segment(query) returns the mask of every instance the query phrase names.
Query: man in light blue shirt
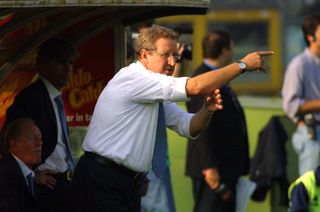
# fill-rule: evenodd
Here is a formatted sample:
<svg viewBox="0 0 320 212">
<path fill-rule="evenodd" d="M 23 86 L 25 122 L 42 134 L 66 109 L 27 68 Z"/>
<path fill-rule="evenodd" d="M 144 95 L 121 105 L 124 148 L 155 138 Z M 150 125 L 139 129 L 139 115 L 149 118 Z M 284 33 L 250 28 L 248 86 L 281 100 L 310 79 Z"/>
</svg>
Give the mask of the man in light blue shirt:
<svg viewBox="0 0 320 212">
<path fill-rule="evenodd" d="M 222 100 L 218 88 L 247 70 L 263 69 L 263 56 L 272 55 L 273 51 L 264 51 L 252 53 L 243 58 L 241 62 L 236 62 L 222 69 L 192 78 L 183 77 L 177 78 L 171 76 L 179 56 L 177 52 L 177 34 L 173 30 L 154 25 L 139 34 L 135 43 L 135 50 L 137 54 L 138 61 L 123 68 L 111 79 L 99 97 L 82 147 L 85 152 L 83 157 L 78 162 L 73 180 L 75 205 L 77 211 L 98 211 L 102 210 L 117 211 L 140 211 L 139 176 L 150 170 L 155 142 L 159 103 L 164 102 L 165 125 L 182 136 L 194 138 L 205 128 L 215 110 L 222 109 Z M 188 97 L 201 94 L 209 94 L 204 100 L 204 107 L 197 114 L 190 114 L 180 109 L 174 102 L 181 101 L 187 101 Z"/>
<path fill-rule="evenodd" d="M 319 123 L 320 119 L 320 57 L 320 16 L 310 16 L 306 18 L 302 27 L 307 47 L 304 51 L 295 57 L 293 59 L 289 64 L 286 71 L 282 90 L 283 104 L 283 108 L 286 113 L 297 125 L 297 129 L 293 135 L 292 140 L 295 150 L 299 156 L 299 172 L 302 176 L 306 171 L 315 170 L 319 162 L 320 138 L 320 127 Z M 307 125 L 305 121 L 307 117 L 314 119 L 314 124 Z"/>
</svg>

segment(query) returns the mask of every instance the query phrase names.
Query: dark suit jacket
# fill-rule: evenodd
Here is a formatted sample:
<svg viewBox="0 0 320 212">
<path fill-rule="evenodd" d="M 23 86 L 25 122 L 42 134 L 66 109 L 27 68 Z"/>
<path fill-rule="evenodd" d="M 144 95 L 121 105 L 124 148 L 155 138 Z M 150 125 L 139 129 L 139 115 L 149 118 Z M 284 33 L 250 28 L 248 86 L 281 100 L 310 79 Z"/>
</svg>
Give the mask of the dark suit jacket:
<svg viewBox="0 0 320 212">
<path fill-rule="evenodd" d="M 201 134 L 199 138 L 195 140 L 192 139 L 188 141 L 186 168 L 186 175 L 193 177 L 202 177 L 202 170 L 206 168 L 217 168 L 219 172 L 222 181 L 226 184 L 228 184 L 228 182 L 235 183 L 239 176 L 248 174 L 249 165 L 249 153 L 247 131 L 245 118 L 243 110 L 236 97 L 229 86 L 225 86 L 220 89 L 222 96 L 224 108 L 220 111 L 216 111 L 211 120 L 206 130 Z M 190 97 L 190 101 L 187 104 L 188 111 L 194 113 L 200 110 L 203 104 L 203 96 Z M 194 71 L 193 76 L 201 74 L 212 69 L 207 66 L 204 63 Z"/>
<path fill-rule="evenodd" d="M 11 154 L 7 154 L 0 159 L 0 212 L 34 212 L 36 205 L 36 199 L 32 195 L 29 190 L 22 172 L 17 162 Z"/>
<path fill-rule="evenodd" d="M 57 128 L 56 119 L 53 106 L 48 92 L 42 80 L 38 79 L 35 83 L 33 83 L 28 87 L 21 91 L 16 97 L 13 104 L 7 109 L 6 114 L 6 119 L 4 124 L 4 128 L 6 127 L 16 119 L 22 117 L 30 117 L 35 121 L 39 128 L 42 133 L 42 143 L 43 141 L 42 150 L 42 158 L 41 162 L 44 162 L 47 157 L 52 154 L 57 144 Z"/>
<path fill-rule="evenodd" d="M 289 185 L 289 182 L 287 174 L 287 152 L 285 148 L 285 144 L 288 138 L 287 132 L 282 124 L 279 116 L 273 116 L 266 125 L 259 133 L 258 139 L 259 139 L 251 165 L 250 170 L 250 179 L 255 182 L 256 182 L 257 186 L 254 192 L 250 198 L 256 201 L 264 201 L 267 194 L 268 190 L 270 190 L 273 182 L 278 182 L 279 184 L 280 191 L 279 195 L 280 199 L 279 204 L 287 206 L 288 204 L 288 197 L 287 193 Z"/>
</svg>

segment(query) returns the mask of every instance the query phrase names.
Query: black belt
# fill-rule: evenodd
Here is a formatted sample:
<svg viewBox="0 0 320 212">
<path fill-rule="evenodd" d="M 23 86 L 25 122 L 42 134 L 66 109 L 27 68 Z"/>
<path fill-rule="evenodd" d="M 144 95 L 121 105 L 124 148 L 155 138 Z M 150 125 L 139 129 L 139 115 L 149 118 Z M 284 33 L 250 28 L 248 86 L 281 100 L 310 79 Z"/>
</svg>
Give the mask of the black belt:
<svg viewBox="0 0 320 212">
<path fill-rule="evenodd" d="M 120 165 L 113 161 L 105 157 L 92 152 L 88 152 L 86 151 L 83 156 L 91 159 L 97 162 L 113 169 L 121 172 L 128 176 L 135 178 L 138 178 L 145 174 L 144 173 L 131 170 L 124 166 Z"/>
</svg>

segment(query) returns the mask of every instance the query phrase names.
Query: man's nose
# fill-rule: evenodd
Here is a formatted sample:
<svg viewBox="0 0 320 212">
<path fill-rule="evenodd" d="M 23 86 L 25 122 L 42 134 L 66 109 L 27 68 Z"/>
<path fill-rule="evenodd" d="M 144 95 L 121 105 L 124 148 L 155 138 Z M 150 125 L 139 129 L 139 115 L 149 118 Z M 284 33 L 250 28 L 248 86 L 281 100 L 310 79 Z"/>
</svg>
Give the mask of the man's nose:
<svg viewBox="0 0 320 212">
<path fill-rule="evenodd" d="M 175 66 L 176 62 L 176 60 L 174 56 L 172 54 L 168 59 L 168 64 L 172 65 L 170 66 Z"/>
</svg>

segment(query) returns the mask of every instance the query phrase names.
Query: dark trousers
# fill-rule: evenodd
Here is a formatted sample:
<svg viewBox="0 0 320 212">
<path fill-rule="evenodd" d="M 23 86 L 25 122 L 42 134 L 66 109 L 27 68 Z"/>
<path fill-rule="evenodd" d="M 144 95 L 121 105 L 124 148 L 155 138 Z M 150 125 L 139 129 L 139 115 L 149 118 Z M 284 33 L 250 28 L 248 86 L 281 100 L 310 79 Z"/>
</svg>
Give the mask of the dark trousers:
<svg viewBox="0 0 320 212">
<path fill-rule="evenodd" d="M 235 183 L 233 184 L 234 186 L 229 186 L 229 190 L 230 189 L 232 193 L 228 199 L 223 199 L 222 196 L 211 189 L 202 177 L 193 177 L 192 179 L 193 189 L 193 193 L 195 201 L 195 204 L 193 212 L 235 212 Z"/>
<path fill-rule="evenodd" d="M 37 189 L 39 212 L 45 211 L 46 212 L 68 212 L 72 211 L 72 196 L 71 181 L 64 180 L 58 179 L 56 185 L 55 183 L 54 189 L 51 189 L 45 186 L 38 186 Z"/>
<path fill-rule="evenodd" d="M 86 156 L 82 156 L 79 161 L 76 167 L 73 178 L 73 199 L 74 211 L 79 212 L 140 212 L 140 197 L 137 192 L 137 181 L 136 179 L 121 172 L 98 162 Z"/>
</svg>

